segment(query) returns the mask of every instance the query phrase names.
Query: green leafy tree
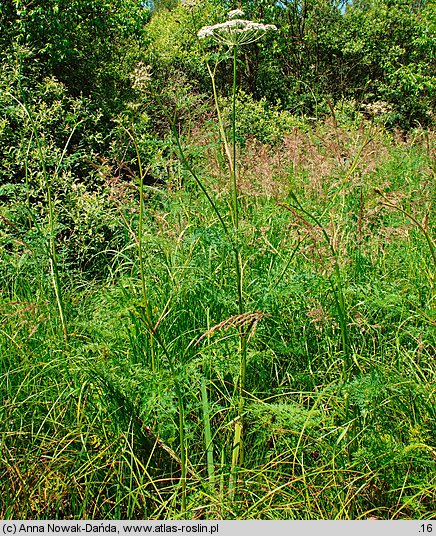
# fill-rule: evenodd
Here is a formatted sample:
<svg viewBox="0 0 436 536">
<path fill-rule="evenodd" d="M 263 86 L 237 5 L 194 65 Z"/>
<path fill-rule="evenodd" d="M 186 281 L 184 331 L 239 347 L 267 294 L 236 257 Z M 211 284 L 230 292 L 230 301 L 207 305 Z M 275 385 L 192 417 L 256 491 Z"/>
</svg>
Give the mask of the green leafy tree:
<svg viewBox="0 0 436 536">
<path fill-rule="evenodd" d="M 93 0 L 89 1 L 77 0 L 36 0 L 32 2 L 6 0 L 1 7 L 1 24 L 6 30 L 0 41 L 0 53 L 11 58 L 11 52 L 18 47 L 30 51 L 29 60 L 23 62 L 21 73 L 30 85 L 48 76 L 53 76 L 60 82 L 65 84 L 72 95 L 90 95 L 115 98 L 117 92 L 123 89 L 133 59 L 143 36 L 143 29 L 150 16 L 150 11 L 135 0 L 123 0 L 119 2 L 108 0 Z"/>
<path fill-rule="evenodd" d="M 393 120 L 406 127 L 412 126 L 416 122 L 429 123 L 435 110 L 436 94 L 436 62 L 435 1 L 421 2 L 406 2 L 402 0 L 384 0 L 376 2 L 359 1 L 351 5 L 344 14 L 344 34 L 341 47 L 344 61 L 342 92 L 344 96 L 357 98 L 364 102 L 384 100 L 394 108 Z"/>
</svg>

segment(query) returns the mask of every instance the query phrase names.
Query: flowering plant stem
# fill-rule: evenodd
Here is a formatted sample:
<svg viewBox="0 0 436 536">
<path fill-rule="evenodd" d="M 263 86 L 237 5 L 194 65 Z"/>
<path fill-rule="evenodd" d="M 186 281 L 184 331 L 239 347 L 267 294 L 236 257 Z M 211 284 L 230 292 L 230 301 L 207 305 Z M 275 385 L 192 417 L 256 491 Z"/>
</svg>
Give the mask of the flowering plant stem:
<svg viewBox="0 0 436 536">
<path fill-rule="evenodd" d="M 236 122 L 237 63 L 237 58 L 238 46 L 232 46 L 233 72 L 231 128 L 231 148 L 225 132 L 215 81 L 215 75 L 218 61 L 213 70 L 207 62 L 208 71 L 211 79 L 215 106 L 219 125 L 219 130 L 227 157 L 230 177 L 231 218 L 233 229 L 233 236 L 232 243 L 234 254 L 238 309 L 239 316 L 244 313 L 243 287 L 243 264 L 238 242 L 239 220 L 238 190 L 237 181 Z M 246 371 L 247 347 L 247 339 L 248 335 L 243 326 L 239 330 L 239 341 L 240 369 L 237 387 L 237 405 L 238 415 L 235 421 L 229 487 L 230 499 L 233 501 L 236 487 L 238 469 L 243 461 L 243 424 L 242 417 L 244 409 L 244 395 Z"/>
<path fill-rule="evenodd" d="M 229 487 L 230 499 L 233 500 L 236 486 L 238 467 L 243 463 L 243 423 L 242 418 L 244 407 L 244 396 L 246 369 L 247 347 L 247 334 L 244 327 L 240 327 L 239 332 L 240 371 L 238 385 L 238 417 L 235 423 L 232 458 Z M 238 192 L 237 179 L 236 138 L 236 101 L 237 79 L 237 46 L 233 46 L 233 77 L 232 100 L 232 160 L 229 166 L 232 177 L 232 188 L 233 212 L 232 217 L 236 240 L 238 240 L 239 222 Z M 237 282 L 238 302 L 238 308 L 240 316 L 244 313 L 243 290 L 243 266 L 239 246 L 235 250 L 235 266 Z M 216 105 L 218 108 L 218 101 Z"/>
<path fill-rule="evenodd" d="M 233 201 L 233 218 L 235 231 L 239 229 L 238 195 L 237 186 L 236 155 L 236 96 L 237 74 L 237 47 L 233 46 L 233 78 L 232 101 L 232 161 L 230 166 L 230 170 L 232 175 Z M 240 310 L 240 314 L 242 314 L 243 310 Z"/>
<path fill-rule="evenodd" d="M 24 99 L 24 95 L 22 95 L 22 101 L 16 98 L 15 96 L 8 92 L 8 96 L 12 98 L 23 110 L 29 120 L 32 133 L 35 138 L 37 149 L 41 164 L 44 181 L 48 212 L 48 233 L 49 235 L 47 247 L 50 268 L 50 272 L 61 324 L 65 343 L 68 343 L 68 332 L 64 304 L 62 294 L 59 272 L 56 245 L 56 221 L 51 186 L 48 174 L 38 131 L 34 120 Z M 56 174 L 60 167 L 64 154 L 74 132 L 76 125 L 69 137 L 55 171 Z"/>
<path fill-rule="evenodd" d="M 230 203 L 230 214 L 233 229 L 229 229 L 224 217 L 205 186 L 189 162 L 185 155 L 174 119 L 167 114 L 182 163 L 193 178 L 207 199 L 218 219 L 232 247 L 234 257 L 238 312 L 239 316 L 244 313 L 243 287 L 243 264 L 238 241 L 239 221 L 238 191 L 237 180 L 236 123 L 237 62 L 237 46 L 232 46 L 233 58 L 232 110 L 231 121 L 231 143 L 229 143 L 224 127 L 224 123 L 218 97 L 215 79 L 216 69 L 220 61 L 216 62 L 213 68 L 207 62 L 207 68 L 211 79 L 214 101 L 218 119 L 219 130 L 227 159 L 230 179 L 229 185 Z M 233 500 L 235 493 L 238 469 L 242 463 L 243 458 L 242 453 L 243 442 L 242 429 L 242 417 L 244 406 L 244 394 L 246 371 L 247 348 L 248 334 L 242 325 L 239 329 L 239 343 L 240 369 L 238 381 L 235 391 L 237 397 L 236 406 L 238 413 L 235 424 L 229 487 L 230 498 Z"/>
<path fill-rule="evenodd" d="M 155 339 L 161 348 L 169 366 L 171 375 L 174 383 L 174 387 L 178 405 L 180 453 L 181 476 L 180 480 L 181 492 L 181 510 L 183 514 L 186 510 L 187 482 L 187 469 L 188 465 L 187 450 L 187 445 L 185 433 L 185 412 L 182 387 L 177 376 L 176 366 L 174 358 L 169 350 L 165 341 L 158 330 L 157 323 L 153 320 L 152 308 L 149 300 L 146 286 L 143 256 L 142 242 L 143 224 L 144 198 L 144 173 L 138 146 L 135 137 L 128 131 L 126 131 L 134 145 L 137 157 L 139 170 L 139 215 L 137 243 L 140 271 L 142 298 L 143 305 L 141 309 L 143 321 L 150 334 L 151 340 Z M 154 372 L 154 358 L 151 363 Z"/>
</svg>

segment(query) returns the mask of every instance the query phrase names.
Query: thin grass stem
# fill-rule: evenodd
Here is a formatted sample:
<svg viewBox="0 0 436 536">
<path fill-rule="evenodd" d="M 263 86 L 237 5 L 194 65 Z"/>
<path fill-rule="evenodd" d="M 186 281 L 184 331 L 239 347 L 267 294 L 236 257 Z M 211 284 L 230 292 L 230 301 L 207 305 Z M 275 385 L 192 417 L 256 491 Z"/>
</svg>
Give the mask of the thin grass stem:
<svg viewBox="0 0 436 536">
<path fill-rule="evenodd" d="M 140 272 L 142 296 L 144 305 L 142 309 L 146 326 L 152 339 L 155 338 L 162 349 L 169 365 L 172 378 L 178 403 L 179 417 L 179 431 L 181 471 L 181 476 L 180 480 L 182 497 L 181 504 L 182 515 L 186 510 L 187 490 L 187 449 L 185 431 L 185 413 L 182 388 L 177 376 L 175 362 L 164 340 L 161 336 L 153 317 L 151 306 L 147 294 L 143 256 L 142 243 L 143 221 L 144 193 L 144 173 L 138 146 L 134 135 L 126 129 L 127 133 L 134 145 L 138 161 L 139 173 L 139 181 L 140 205 L 137 243 L 140 266 Z"/>
<path fill-rule="evenodd" d="M 7 94 L 22 108 L 29 120 L 33 134 L 35 137 L 38 152 L 42 168 L 45 186 L 48 210 L 49 242 L 49 260 L 50 272 L 63 333 L 64 339 L 67 344 L 68 341 L 68 332 L 59 274 L 56 245 L 55 215 L 52 197 L 51 185 L 49 180 L 44 157 L 37 128 L 33 118 L 24 100 L 22 102 L 9 92 Z M 64 149 L 61 159 L 65 153 L 68 144 L 71 138 L 71 134 Z M 60 161 L 56 169 L 59 170 Z"/>
</svg>

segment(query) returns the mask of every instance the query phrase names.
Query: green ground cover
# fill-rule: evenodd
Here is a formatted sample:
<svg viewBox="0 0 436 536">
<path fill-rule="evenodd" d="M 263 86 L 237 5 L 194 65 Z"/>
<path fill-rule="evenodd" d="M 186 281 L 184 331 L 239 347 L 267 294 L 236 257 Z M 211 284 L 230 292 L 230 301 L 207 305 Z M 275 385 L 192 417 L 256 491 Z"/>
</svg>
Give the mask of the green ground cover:
<svg viewBox="0 0 436 536">
<path fill-rule="evenodd" d="M 434 136 L 417 133 L 406 142 L 370 125 L 356 130 L 334 129 L 327 124 L 313 129 L 295 130 L 274 148 L 251 140 L 240 152 L 240 226 L 237 238 L 243 266 L 244 314 L 239 313 L 232 248 L 214 211 L 188 175 L 171 177 L 167 187 L 145 187 L 142 231 L 143 271 L 152 328 L 148 322 L 142 292 L 136 233 L 139 214 L 137 189 L 126 193 L 118 181 L 107 184 L 101 224 L 125 229 L 122 248 L 104 250 L 88 260 L 92 276 L 73 267 L 69 252 L 59 247 L 58 267 L 68 338 L 64 338 L 44 244 L 50 236 L 38 237 L 32 226 L 20 237 L 15 225 L 3 226 L 0 347 L 2 405 L 1 460 L 1 515 L 8 518 L 264 518 L 268 519 L 429 518 L 435 516 L 435 264 L 432 256 L 431 211 L 434 194 Z M 228 186 L 218 144 L 210 142 L 196 152 L 197 167 L 220 209 L 227 212 Z M 243 415 L 243 457 L 239 461 L 234 493 L 229 491 L 235 425 L 241 417 L 238 407 L 241 331 L 248 335 Z M 181 511 L 181 425 L 186 446 L 186 511 Z M 183 402 L 183 420 L 180 415 L 176 384 Z M 203 132 L 191 143 L 201 147 Z"/>
</svg>

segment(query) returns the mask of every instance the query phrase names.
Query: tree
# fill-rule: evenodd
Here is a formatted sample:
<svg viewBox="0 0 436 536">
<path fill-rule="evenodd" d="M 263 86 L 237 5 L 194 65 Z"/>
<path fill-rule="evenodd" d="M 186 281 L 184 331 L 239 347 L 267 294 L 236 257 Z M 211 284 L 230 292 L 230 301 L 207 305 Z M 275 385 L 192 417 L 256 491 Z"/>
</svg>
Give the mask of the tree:
<svg viewBox="0 0 436 536">
<path fill-rule="evenodd" d="M 123 83 L 131 65 L 129 61 L 141 43 L 145 23 L 149 20 L 150 11 L 139 2 L 132 0 L 124 0 L 117 2 L 110 0 L 35 0 L 31 2 L 6 0 L 1 8 L 1 26 L 6 29 L 0 40 L 0 53 L 10 59 L 17 47 L 29 51 L 30 59 L 22 64 L 22 74 L 30 85 L 52 75 L 59 81 L 65 84 L 72 95 L 91 95 L 107 98 L 123 88 Z"/>
</svg>

